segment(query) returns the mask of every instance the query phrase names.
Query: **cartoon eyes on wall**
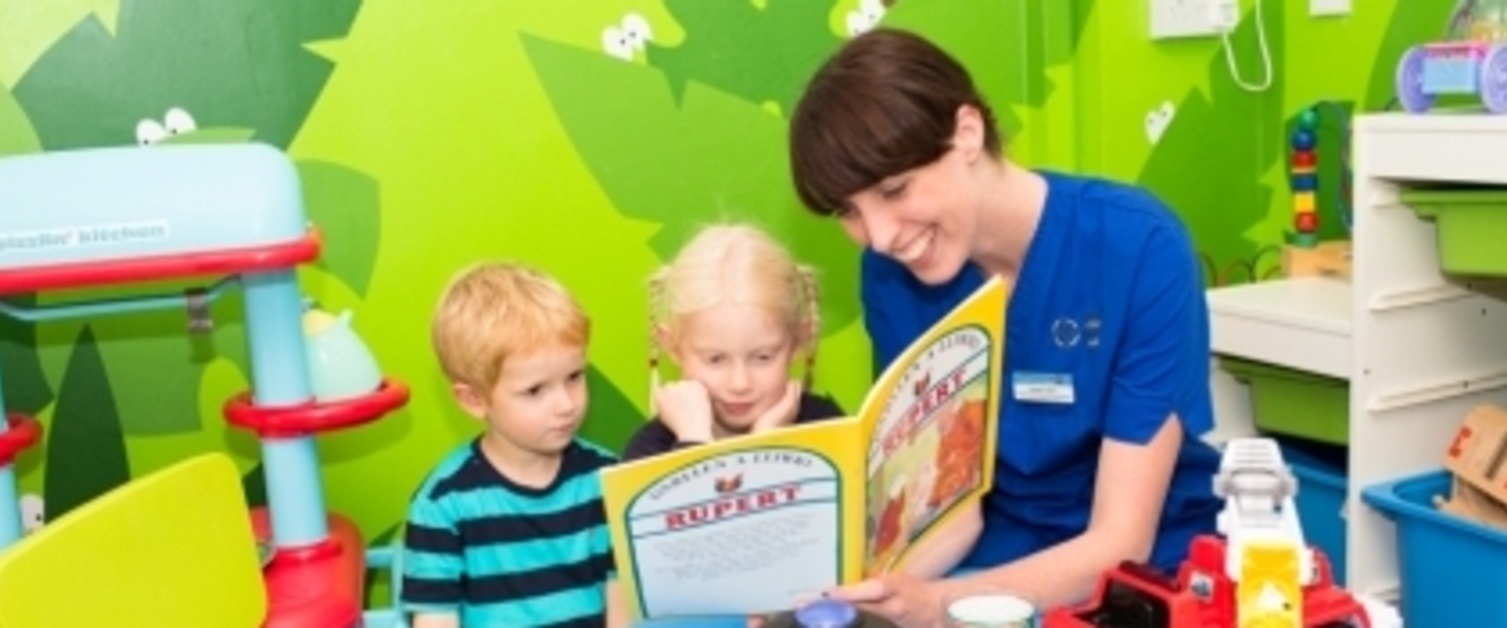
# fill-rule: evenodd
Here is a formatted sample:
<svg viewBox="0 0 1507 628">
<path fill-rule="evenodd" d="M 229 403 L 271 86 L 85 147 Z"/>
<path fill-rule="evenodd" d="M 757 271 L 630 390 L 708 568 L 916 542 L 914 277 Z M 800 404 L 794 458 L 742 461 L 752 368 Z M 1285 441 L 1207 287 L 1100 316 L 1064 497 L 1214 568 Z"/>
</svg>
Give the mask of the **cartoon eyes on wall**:
<svg viewBox="0 0 1507 628">
<path fill-rule="evenodd" d="M 166 112 L 162 121 L 146 118 L 139 121 L 136 128 L 137 143 L 142 146 L 149 146 L 165 140 L 169 137 L 191 132 L 197 130 L 196 122 L 190 113 L 179 107 L 173 107 Z"/>
<path fill-rule="evenodd" d="M 860 5 L 858 9 L 848 13 L 846 19 L 849 37 L 853 37 L 872 30 L 879 25 L 887 10 L 882 0 L 860 0 Z"/>
<path fill-rule="evenodd" d="M 27 493 L 22 496 L 19 501 L 22 528 L 27 533 L 31 533 L 43 527 L 45 520 L 45 507 L 43 498 L 35 494 Z"/>
<path fill-rule="evenodd" d="M 1150 143 L 1154 145 L 1158 143 L 1174 119 L 1176 112 L 1175 106 L 1169 101 L 1165 101 L 1147 113 L 1145 119 L 1145 132 Z"/>
<path fill-rule="evenodd" d="M 636 13 L 629 13 L 623 17 L 621 28 L 631 47 L 635 50 L 643 50 L 652 36 L 651 30 L 646 18 Z"/>
<path fill-rule="evenodd" d="M 620 24 L 607 26 L 604 30 L 602 36 L 602 43 L 605 51 L 609 56 L 626 61 L 632 61 L 635 53 L 645 49 L 648 41 L 652 40 L 652 32 L 648 22 L 642 15 L 630 12 L 623 17 Z"/>
</svg>

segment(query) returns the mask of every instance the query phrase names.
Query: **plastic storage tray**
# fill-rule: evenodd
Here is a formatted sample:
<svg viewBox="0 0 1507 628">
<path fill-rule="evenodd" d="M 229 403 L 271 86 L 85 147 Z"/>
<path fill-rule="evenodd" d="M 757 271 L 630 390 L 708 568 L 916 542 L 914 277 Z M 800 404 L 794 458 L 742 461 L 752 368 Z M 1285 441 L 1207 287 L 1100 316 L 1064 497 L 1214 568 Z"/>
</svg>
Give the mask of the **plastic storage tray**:
<svg viewBox="0 0 1507 628">
<path fill-rule="evenodd" d="M 1248 360 L 1220 356 L 1221 368 L 1249 385 L 1254 421 L 1257 428 L 1275 435 L 1295 436 L 1325 443 L 1343 445 L 1348 443 L 1349 398 L 1347 381 Z"/>
<path fill-rule="evenodd" d="M 1436 226 L 1440 267 L 1450 273 L 1466 275 L 1507 276 L 1507 256 L 1501 255 L 1502 243 L 1507 241 L 1507 189 L 1461 187 L 1457 188 L 1427 188 L 1404 190 L 1399 195 L 1400 200 L 1411 207 L 1420 217 L 1434 219 Z"/>
<path fill-rule="evenodd" d="M 1410 627 L 1507 626 L 1507 607 L 1503 595 L 1507 590 L 1507 533 L 1438 511 L 1433 505 L 1434 496 L 1448 496 L 1451 482 L 1449 474 L 1441 470 L 1367 487 L 1362 492 L 1362 499 L 1395 522 L 1403 625 Z"/>
</svg>

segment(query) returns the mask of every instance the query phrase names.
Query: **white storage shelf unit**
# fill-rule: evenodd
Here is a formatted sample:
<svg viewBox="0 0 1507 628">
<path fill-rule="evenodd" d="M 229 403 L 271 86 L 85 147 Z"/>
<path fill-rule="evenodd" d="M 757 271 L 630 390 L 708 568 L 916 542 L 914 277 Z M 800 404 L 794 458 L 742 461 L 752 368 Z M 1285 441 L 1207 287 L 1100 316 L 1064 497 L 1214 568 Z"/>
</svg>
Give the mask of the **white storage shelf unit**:
<svg viewBox="0 0 1507 628">
<path fill-rule="evenodd" d="M 1354 256 L 1352 318 L 1352 372 L 1350 378 L 1350 448 L 1347 541 L 1349 585 L 1359 591 L 1382 594 L 1395 591 L 1398 582 L 1394 528 L 1389 520 L 1360 501 L 1359 493 L 1368 485 L 1441 467 L 1448 444 L 1468 410 L 1481 403 L 1507 404 L 1507 301 L 1478 292 L 1470 278 L 1449 277 L 1440 271 L 1434 222 L 1423 220 L 1398 201 L 1399 188 L 1410 183 L 1481 183 L 1507 186 L 1507 116 L 1438 113 L 1425 115 L 1385 114 L 1359 116 L 1354 127 Z"/>
<path fill-rule="evenodd" d="M 1439 268 L 1435 226 L 1398 201 L 1398 191 L 1411 184 L 1442 183 L 1507 184 L 1507 116 L 1437 112 L 1425 115 L 1379 114 L 1359 116 L 1353 126 L 1354 219 L 1352 280 L 1349 285 L 1329 279 L 1292 279 L 1209 291 L 1214 351 L 1346 379 L 1350 382 L 1348 495 L 1346 508 L 1348 588 L 1385 598 L 1396 594 L 1399 580 L 1394 524 L 1361 501 L 1359 494 L 1367 486 L 1440 468 L 1449 442 L 1468 410 L 1481 403 L 1507 404 L 1507 300 L 1487 295 L 1473 279 L 1445 275 Z M 1251 432 L 1249 413 L 1226 375 L 1215 374 L 1220 436 Z"/>
</svg>

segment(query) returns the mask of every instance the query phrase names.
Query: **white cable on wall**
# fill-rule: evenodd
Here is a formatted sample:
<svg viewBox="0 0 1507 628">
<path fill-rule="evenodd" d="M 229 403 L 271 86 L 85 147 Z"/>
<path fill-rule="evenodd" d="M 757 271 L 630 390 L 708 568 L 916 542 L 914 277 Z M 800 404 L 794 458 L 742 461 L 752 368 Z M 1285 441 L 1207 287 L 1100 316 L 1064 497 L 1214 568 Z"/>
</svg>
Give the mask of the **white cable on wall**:
<svg viewBox="0 0 1507 628">
<path fill-rule="evenodd" d="M 1228 68 L 1235 83 L 1244 90 L 1252 92 L 1262 92 L 1270 88 L 1272 81 L 1272 63 L 1270 50 L 1266 36 L 1262 11 L 1262 0 L 1255 0 L 1253 15 L 1262 65 L 1262 77 L 1259 84 L 1247 83 L 1240 74 L 1230 36 L 1235 24 L 1238 23 L 1238 0 L 1215 0 L 1216 12 L 1224 12 L 1217 19 L 1224 25 L 1221 29 L 1221 37 Z"/>
</svg>

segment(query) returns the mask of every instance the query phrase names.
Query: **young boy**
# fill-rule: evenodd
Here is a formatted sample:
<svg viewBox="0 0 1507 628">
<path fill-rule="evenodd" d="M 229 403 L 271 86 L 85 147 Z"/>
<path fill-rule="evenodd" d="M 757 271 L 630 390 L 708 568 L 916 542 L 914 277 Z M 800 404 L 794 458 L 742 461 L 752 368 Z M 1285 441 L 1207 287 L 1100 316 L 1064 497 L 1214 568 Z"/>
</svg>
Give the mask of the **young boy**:
<svg viewBox="0 0 1507 628">
<path fill-rule="evenodd" d="M 626 608 L 618 598 L 597 470 L 616 461 L 609 452 L 575 438 L 587 406 L 585 375 L 590 321 L 570 294 L 554 280 L 533 269 L 511 263 L 485 263 L 458 274 L 442 296 L 432 324 L 432 342 L 459 406 L 485 424 L 484 434 L 445 457 L 412 498 L 406 529 L 401 602 L 416 628 L 467 626 L 627 626 Z"/>
</svg>

